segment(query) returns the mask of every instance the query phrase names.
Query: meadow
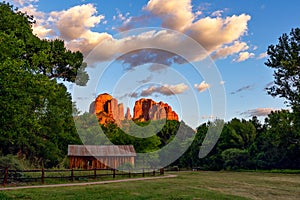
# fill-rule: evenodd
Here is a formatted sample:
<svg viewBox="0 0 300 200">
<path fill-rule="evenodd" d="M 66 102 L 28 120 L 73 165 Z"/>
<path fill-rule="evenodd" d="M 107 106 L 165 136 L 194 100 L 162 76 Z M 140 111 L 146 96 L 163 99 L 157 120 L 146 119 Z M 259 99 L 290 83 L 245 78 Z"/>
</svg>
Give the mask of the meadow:
<svg viewBox="0 0 300 200">
<path fill-rule="evenodd" d="M 191 199 L 273 199 L 271 200 L 280 199 L 299 199 L 300 195 L 300 174 L 259 172 L 234 172 L 222 171 L 218 172 L 206 171 L 197 171 L 193 172 L 170 172 L 166 174 L 175 174 L 179 176 L 173 178 L 150 180 L 132 182 L 112 183 L 101 185 L 79 186 L 52 188 L 28 189 L 5 191 L 0 191 L 0 199 L 30 199 L 34 200 L 59 199 L 70 199 L 74 200 L 79 199 L 164 199 L 176 199 L 180 200 Z"/>
</svg>

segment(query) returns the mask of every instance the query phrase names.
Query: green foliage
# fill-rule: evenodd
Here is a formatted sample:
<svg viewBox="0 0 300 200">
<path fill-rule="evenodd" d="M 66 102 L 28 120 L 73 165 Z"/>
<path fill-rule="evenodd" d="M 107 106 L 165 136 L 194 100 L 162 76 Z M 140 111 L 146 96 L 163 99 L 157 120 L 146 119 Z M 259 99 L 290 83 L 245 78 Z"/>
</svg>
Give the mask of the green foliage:
<svg viewBox="0 0 300 200">
<path fill-rule="evenodd" d="M 222 158 L 224 163 L 224 168 L 233 170 L 241 168 L 248 168 L 248 164 L 249 154 L 247 150 L 238 149 L 234 148 L 229 148 L 231 149 L 227 149 L 221 153 Z"/>
<path fill-rule="evenodd" d="M 35 74 L 41 74 L 48 77 L 50 79 L 60 79 L 71 82 L 75 82 L 77 74 L 78 72 L 80 74 L 80 78 L 75 83 L 79 85 L 85 85 L 88 80 L 88 76 L 84 70 L 87 65 L 82 63 L 83 59 L 83 55 L 79 52 L 73 52 L 65 48 L 64 41 L 56 39 L 54 40 L 42 40 L 33 34 L 31 27 L 34 22 L 33 17 L 13 10 L 13 6 L 4 3 L 0 3 L 0 41 L 2 51 L 0 53 L 0 60 L 13 60 L 23 63 L 23 68 Z"/>
<path fill-rule="evenodd" d="M 300 28 L 295 28 L 297 29 L 292 29 L 289 35 L 284 34 L 280 37 L 277 45 L 270 45 L 267 52 L 270 57 L 265 64 L 269 67 L 274 69 L 274 85 L 267 89 L 268 93 L 273 96 L 277 96 L 285 98 L 287 103 L 288 103 L 292 106 L 299 111 L 300 105 L 300 66 Z"/>
<path fill-rule="evenodd" d="M 88 78 L 84 71 L 85 65 L 82 66 L 83 55 L 79 52 L 71 52 L 64 47 L 64 42 L 59 40 L 42 40 L 35 36 L 32 32 L 31 26 L 34 22 L 33 17 L 14 10 L 12 6 L 4 3 L 0 3 L 0 46 L 1 50 L 0 55 L 0 119 L 0 150 L 4 156 L 10 154 L 17 155 L 25 157 L 35 165 L 40 166 L 51 167 L 55 166 L 63 159 L 67 152 L 67 145 L 81 142 L 76 133 L 72 115 L 72 106 L 71 97 L 64 85 L 57 82 L 58 79 L 71 82 L 75 82 L 77 72 L 81 70 L 83 78 L 77 84 L 83 85 L 87 82 Z"/>
<path fill-rule="evenodd" d="M 0 157 L 0 169 L 3 169 L 7 167 L 8 168 L 14 170 L 21 170 L 23 169 L 22 166 L 19 161 L 17 157 L 16 159 L 16 156 L 10 155 L 6 155 L 8 156 L 4 156 Z"/>
</svg>

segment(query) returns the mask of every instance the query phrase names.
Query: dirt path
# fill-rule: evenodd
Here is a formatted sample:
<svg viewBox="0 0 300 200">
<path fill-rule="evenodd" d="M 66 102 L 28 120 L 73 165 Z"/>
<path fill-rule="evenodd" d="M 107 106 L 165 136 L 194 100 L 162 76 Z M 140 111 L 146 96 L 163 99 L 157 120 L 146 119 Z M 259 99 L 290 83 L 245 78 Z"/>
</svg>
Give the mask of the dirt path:
<svg viewBox="0 0 300 200">
<path fill-rule="evenodd" d="M 98 185 L 102 184 L 117 183 L 124 182 L 137 181 L 150 180 L 168 178 L 173 178 L 178 176 L 176 175 L 168 175 L 164 176 L 155 177 L 137 178 L 132 178 L 128 179 L 114 180 L 94 182 L 79 183 L 61 184 L 42 185 L 30 186 L 24 186 L 10 187 L 6 187 L 0 188 L 0 191 L 7 190 L 12 190 L 25 189 L 40 188 L 59 187 L 79 186 L 81 186 Z"/>
</svg>

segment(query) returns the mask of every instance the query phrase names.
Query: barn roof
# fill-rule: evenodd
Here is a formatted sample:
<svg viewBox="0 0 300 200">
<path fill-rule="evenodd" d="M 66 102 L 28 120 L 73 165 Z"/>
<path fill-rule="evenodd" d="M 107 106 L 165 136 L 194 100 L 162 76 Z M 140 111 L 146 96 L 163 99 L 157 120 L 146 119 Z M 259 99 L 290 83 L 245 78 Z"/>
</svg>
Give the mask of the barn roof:
<svg viewBox="0 0 300 200">
<path fill-rule="evenodd" d="M 105 156 L 105 157 L 110 156 L 130 156 L 128 157 L 136 156 L 135 148 L 131 145 L 68 145 L 68 156 L 96 156 L 100 157 Z"/>
</svg>

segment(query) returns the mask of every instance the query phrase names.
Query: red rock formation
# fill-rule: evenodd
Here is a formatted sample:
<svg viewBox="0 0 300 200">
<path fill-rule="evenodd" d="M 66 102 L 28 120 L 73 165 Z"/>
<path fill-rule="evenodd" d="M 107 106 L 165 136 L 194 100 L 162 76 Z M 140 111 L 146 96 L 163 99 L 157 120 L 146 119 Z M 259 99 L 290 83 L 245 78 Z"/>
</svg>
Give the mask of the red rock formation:
<svg viewBox="0 0 300 200">
<path fill-rule="evenodd" d="M 123 104 L 118 104 L 118 101 L 115 99 L 110 95 L 106 93 L 105 93 L 98 96 L 95 101 L 91 103 L 90 108 L 90 113 L 93 113 L 97 115 L 100 124 L 113 123 L 117 123 L 118 125 L 120 121 L 124 120 L 124 109 Z"/>
<path fill-rule="evenodd" d="M 151 99 L 144 99 L 144 98 L 135 102 L 133 120 L 141 121 L 142 122 L 152 120 L 158 120 L 167 118 L 167 120 L 174 120 L 178 121 L 178 116 L 172 109 L 168 104 L 161 102 L 157 103 Z"/>
<path fill-rule="evenodd" d="M 122 103 L 119 105 L 117 99 L 114 99 L 110 94 L 105 93 L 98 96 L 95 101 L 91 103 L 90 108 L 90 113 L 96 114 L 100 124 L 115 123 L 119 125 L 123 124 L 121 122 L 125 120 L 130 120 L 132 119 L 137 121 L 144 122 L 151 120 L 162 120 L 160 119 L 174 120 L 179 121 L 178 116 L 167 103 L 160 102 L 158 103 L 150 99 L 141 99 L 135 102 L 133 117 L 131 116 L 129 107 L 124 116 L 124 107 Z"/>
<path fill-rule="evenodd" d="M 127 110 L 125 116 L 126 121 L 127 120 L 131 120 L 132 118 L 130 111 L 130 108 L 127 107 Z"/>
<path fill-rule="evenodd" d="M 112 106 L 108 105 L 108 101 L 109 103 L 111 99 L 112 101 L 112 96 L 106 93 L 99 95 L 91 105 L 90 108 L 90 113 L 92 113 L 96 114 L 105 111 L 103 112 L 110 113 L 111 109 L 111 107 Z"/>
</svg>

